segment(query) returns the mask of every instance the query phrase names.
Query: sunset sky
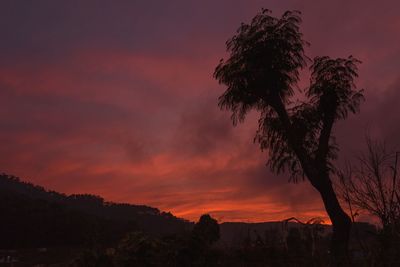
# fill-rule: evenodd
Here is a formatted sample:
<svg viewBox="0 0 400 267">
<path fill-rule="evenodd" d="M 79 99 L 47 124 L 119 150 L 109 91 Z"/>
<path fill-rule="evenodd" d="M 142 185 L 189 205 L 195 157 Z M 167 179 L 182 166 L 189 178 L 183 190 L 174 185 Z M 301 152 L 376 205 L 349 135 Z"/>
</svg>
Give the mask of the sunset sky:
<svg viewBox="0 0 400 267">
<path fill-rule="evenodd" d="M 276 17 L 286 10 L 302 11 L 304 38 L 312 44 L 307 50 L 308 57 L 327 55 L 333 57 L 355 56 L 362 61 L 358 86 L 365 89 L 366 101 L 361 108 L 361 113 L 335 126 L 335 135 L 341 148 L 339 163 L 350 159 L 363 148 L 365 131 L 369 131 L 374 137 L 384 138 L 391 147 L 400 146 L 400 21 L 398 1 L 283 1 L 183 0 L 101 1 L 67 0 L 29 1 L 3 0 L 0 6 L 0 172 L 16 175 L 27 181 L 64 193 L 96 193 L 110 201 L 149 205 L 190 220 L 197 220 L 202 213 L 209 213 L 220 221 L 240 221 L 251 222 L 283 219 L 294 216 L 304 220 L 318 215 L 326 217 L 319 195 L 308 183 L 289 184 L 286 175 L 273 175 L 265 165 L 266 157 L 252 141 L 257 127 L 257 114 L 251 114 L 244 124 L 233 127 L 228 113 L 218 110 L 217 99 L 225 90 L 211 76 L 220 59 L 227 56 L 224 42 L 232 37 L 241 22 L 248 22 L 262 7 L 271 9 Z M 307 86 L 309 77 L 305 77 L 300 86 Z"/>
</svg>

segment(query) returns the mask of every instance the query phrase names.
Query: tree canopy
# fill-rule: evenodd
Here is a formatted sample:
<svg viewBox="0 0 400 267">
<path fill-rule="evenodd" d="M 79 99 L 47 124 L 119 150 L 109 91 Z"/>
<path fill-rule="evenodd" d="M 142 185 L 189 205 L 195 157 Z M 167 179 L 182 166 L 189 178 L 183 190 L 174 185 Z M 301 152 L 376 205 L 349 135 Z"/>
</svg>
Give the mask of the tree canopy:
<svg viewBox="0 0 400 267">
<path fill-rule="evenodd" d="M 259 127 L 255 137 L 261 148 L 268 150 L 269 155 L 268 164 L 272 170 L 278 173 L 289 169 L 293 181 L 303 175 L 302 160 L 332 167 L 330 160 L 336 157 L 337 147 L 332 137 L 332 126 L 336 121 L 346 118 L 349 112 L 356 113 L 363 98 L 362 90 L 356 90 L 354 80 L 358 75 L 357 65 L 361 62 L 353 57 L 332 59 L 326 56 L 313 58 L 310 68 L 311 75 L 310 85 L 305 91 L 303 102 L 293 100 L 296 89 L 300 94 L 298 85 L 300 70 L 307 67 L 307 62 L 312 61 L 305 55 L 304 47 L 309 45 L 304 39 L 299 27 L 301 22 L 300 11 L 287 11 L 279 18 L 272 17 L 270 10 L 264 9 L 254 17 L 250 24 L 242 24 L 235 35 L 226 44 L 230 57 L 226 60 L 221 60 L 215 71 L 214 76 L 220 83 L 227 85 L 227 90 L 219 97 L 219 106 L 223 109 L 232 111 L 232 119 L 234 124 L 244 120 L 249 111 L 256 110 L 260 112 Z"/>
</svg>

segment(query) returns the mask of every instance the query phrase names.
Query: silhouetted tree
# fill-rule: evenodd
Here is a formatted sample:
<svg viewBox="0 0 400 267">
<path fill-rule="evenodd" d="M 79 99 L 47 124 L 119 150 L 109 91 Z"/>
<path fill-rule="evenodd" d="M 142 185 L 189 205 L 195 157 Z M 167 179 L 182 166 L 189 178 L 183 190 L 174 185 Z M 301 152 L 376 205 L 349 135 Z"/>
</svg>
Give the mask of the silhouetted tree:
<svg viewBox="0 0 400 267">
<path fill-rule="evenodd" d="M 195 225 L 192 233 L 194 238 L 198 239 L 206 245 L 210 245 L 216 242 L 220 237 L 220 231 L 219 227 L 218 222 L 209 215 L 205 214 L 201 216 L 199 220 Z"/>
<path fill-rule="evenodd" d="M 399 264 L 400 260 L 399 254 L 400 250 L 400 184 L 398 180 L 397 170 L 398 152 L 391 151 L 386 147 L 385 143 L 377 141 L 367 137 L 366 142 L 367 146 L 367 150 L 359 156 L 356 163 L 348 164 L 345 170 L 338 172 L 339 179 L 338 188 L 339 195 L 347 204 L 354 221 L 359 211 L 364 211 L 379 219 L 381 226 L 378 238 L 379 248 L 373 252 L 379 253 L 380 260 L 388 266 L 395 266 Z"/>
<path fill-rule="evenodd" d="M 259 126 L 255 139 L 260 145 L 261 149 L 267 149 L 269 154 L 268 164 L 274 172 L 279 173 L 288 169 L 292 180 L 296 182 L 299 177 L 307 177 L 310 182 L 319 192 L 333 225 L 332 251 L 334 258 L 339 265 L 345 258 L 351 225 L 351 221 L 340 205 L 331 182 L 332 161 L 336 156 L 338 149 L 332 137 L 333 126 L 339 120 L 347 118 L 348 112 L 356 113 L 363 96 L 361 91 L 357 91 L 354 82 L 357 75 L 357 65 L 359 61 L 353 57 L 333 59 L 326 57 L 316 57 L 310 67 L 311 74 L 310 85 L 304 94 L 305 102 L 292 101 L 299 78 L 299 71 L 306 67 L 308 59 L 304 52 L 304 46 L 308 45 L 299 29 L 301 20 L 299 11 L 287 11 L 279 18 L 272 17 L 269 10 L 264 9 L 247 24 L 242 23 L 237 32 L 226 44 L 229 58 L 221 61 L 215 70 L 214 77 L 222 84 L 226 85 L 227 89 L 219 99 L 219 108 L 230 110 L 234 124 L 241 122 L 250 111 L 255 109 L 260 113 Z"/>
<path fill-rule="evenodd" d="M 366 141 L 367 147 L 367 151 L 358 157 L 357 163 L 352 164 L 348 164 L 345 170 L 338 172 L 339 180 L 338 189 L 340 197 L 348 203 L 353 208 L 365 211 L 379 219 L 380 223 L 383 228 L 388 228 L 397 223 L 400 223 L 400 184 L 398 180 L 397 171 L 398 152 L 389 151 L 385 144 L 367 137 Z"/>
</svg>

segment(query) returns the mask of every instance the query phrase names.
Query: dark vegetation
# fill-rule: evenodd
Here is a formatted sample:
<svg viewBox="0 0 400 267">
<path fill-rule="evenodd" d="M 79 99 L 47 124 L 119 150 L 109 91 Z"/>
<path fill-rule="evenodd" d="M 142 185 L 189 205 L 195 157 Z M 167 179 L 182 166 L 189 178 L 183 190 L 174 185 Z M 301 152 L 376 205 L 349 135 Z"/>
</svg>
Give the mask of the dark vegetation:
<svg viewBox="0 0 400 267">
<path fill-rule="evenodd" d="M 175 217 L 171 214 L 162 212 L 157 209 L 145 206 L 105 202 L 101 197 L 92 195 L 66 195 L 51 191 L 47 191 L 43 188 L 21 181 L 16 177 L 1 174 L 0 179 L 0 248 L 17 249 L 36 247 L 61 246 L 109 245 L 118 241 L 126 232 L 135 231 L 143 231 L 156 236 L 160 236 L 173 233 L 178 233 L 193 226 L 190 222 Z"/>
<path fill-rule="evenodd" d="M 203 215 L 196 225 L 150 207 L 124 204 L 108 203 L 98 196 L 88 195 L 65 195 L 23 182 L 19 178 L 3 174 L 0 178 L 0 213 L 2 214 L 0 222 L 0 261 L 5 254 L 19 260 L 14 266 L 31 266 L 38 264 L 61 266 L 120 266 L 124 267 L 135 266 L 285 266 L 297 262 L 299 266 L 305 266 L 315 260 L 317 251 L 327 252 L 327 243 L 330 227 L 317 224 L 307 224 L 307 228 L 295 222 L 276 222 L 255 224 L 235 223 L 224 223 L 220 225 L 210 215 Z"/>
<path fill-rule="evenodd" d="M 89 195 L 65 195 L 23 182 L 15 177 L 3 174 L 0 178 L 0 266 L 11 266 L 2 262 L 8 255 L 12 259 L 17 259 L 13 266 L 34 266 L 38 264 L 42 266 L 102 266 L 113 267 L 148 266 L 329 266 L 329 244 L 332 233 L 331 226 L 322 224 L 321 220 L 316 218 L 304 223 L 292 218 L 279 222 L 257 223 L 219 223 L 209 215 L 203 215 L 196 224 L 178 218 L 150 207 L 105 202 L 101 197 Z M 396 237 L 382 228 L 377 229 L 374 225 L 355 222 L 350 239 L 350 258 L 354 266 L 398 266 L 400 253 Z"/>
</svg>

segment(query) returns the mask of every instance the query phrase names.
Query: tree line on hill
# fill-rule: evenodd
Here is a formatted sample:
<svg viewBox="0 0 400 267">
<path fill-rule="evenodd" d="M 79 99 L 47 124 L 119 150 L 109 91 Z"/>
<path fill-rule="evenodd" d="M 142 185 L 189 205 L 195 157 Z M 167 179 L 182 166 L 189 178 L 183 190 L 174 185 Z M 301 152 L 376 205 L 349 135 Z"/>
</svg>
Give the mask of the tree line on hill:
<svg viewBox="0 0 400 267">
<path fill-rule="evenodd" d="M 112 244 L 117 241 L 126 233 L 132 231 L 143 231 L 152 235 L 162 235 L 181 232 L 188 228 L 194 227 L 192 223 L 174 216 L 170 213 L 161 212 L 155 208 L 139 205 L 121 204 L 106 202 L 101 197 L 87 194 L 69 196 L 53 191 L 48 191 L 41 187 L 22 181 L 18 178 L 7 174 L 0 174 L 0 211 L 1 215 L 0 226 L 0 248 L 15 249 L 35 247 L 64 246 L 81 246 L 97 244 Z"/>
</svg>

